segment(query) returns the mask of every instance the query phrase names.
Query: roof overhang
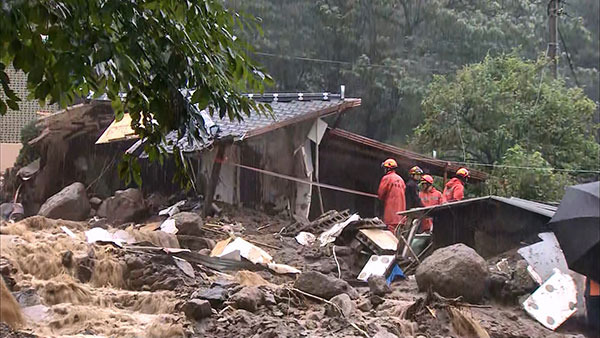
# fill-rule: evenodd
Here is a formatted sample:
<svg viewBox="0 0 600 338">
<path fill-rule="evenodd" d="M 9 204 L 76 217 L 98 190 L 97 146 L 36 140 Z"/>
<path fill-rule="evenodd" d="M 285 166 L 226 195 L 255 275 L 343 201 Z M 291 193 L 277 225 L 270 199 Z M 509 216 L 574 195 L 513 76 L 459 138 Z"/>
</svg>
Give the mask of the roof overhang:
<svg viewBox="0 0 600 338">
<path fill-rule="evenodd" d="M 453 175 L 463 165 L 453 162 L 436 159 L 414 152 L 403 149 L 344 130 L 335 128 L 337 129 L 329 129 L 326 137 L 330 140 L 352 144 L 352 151 L 358 151 L 377 158 L 391 157 L 397 160 L 400 165 L 411 167 L 417 165 L 428 169 L 430 174 L 442 176 L 446 173 Z M 488 177 L 487 173 L 481 171 L 470 169 L 471 181 L 485 181 Z"/>
<path fill-rule="evenodd" d="M 109 101 L 99 100 L 95 100 L 87 103 L 76 104 L 65 109 L 49 115 L 43 115 L 37 120 L 36 125 L 42 130 L 39 136 L 31 140 L 28 144 L 34 145 L 45 140 L 55 140 L 59 138 L 63 140 L 67 140 L 78 136 L 103 129 L 114 119 L 113 109 Z"/>
<path fill-rule="evenodd" d="M 329 116 L 341 113 L 351 108 L 360 106 L 362 99 L 354 98 L 346 98 L 338 104 L 322 109 L 312 111 L 302 115 L 279 121 L 275 121 L 267 126 L 253 129 L 239 136 L 239 140 L 244 140 L 271 132 L 275 130 L 299 123 Z M 115 142 L 133 139 L 137 138 L 137 136 L 130 126 L 131 120 L 127 114 L 121 121 L 114 120 L 108 127 L 97 141 L 96 144 Z M 218 142 L 230 142 L 237 139 L 230 134 L 220 138 L 218 134 L 213 141 Z"/>
</svg>

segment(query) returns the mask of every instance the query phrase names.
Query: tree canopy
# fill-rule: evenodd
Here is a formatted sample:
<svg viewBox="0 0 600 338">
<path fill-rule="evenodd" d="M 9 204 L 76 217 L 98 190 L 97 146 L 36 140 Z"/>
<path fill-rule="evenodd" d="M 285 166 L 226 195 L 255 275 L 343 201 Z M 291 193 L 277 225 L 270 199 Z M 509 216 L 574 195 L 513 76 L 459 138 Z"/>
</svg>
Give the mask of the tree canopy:
<svg viewBox="0 0 600 338">
<path fill-rule="evenodd" d="M 552 172 L 538 172 L 538 180 L 515 179 L 514 172 L 523 173 L 532 167 L 553 168 L 570 170 L 574 173 L 598 171 L 600 147 L 593 137 L 599 127 L 592 122 L 596 104 L 584 94 L 583 90 L 575 87 L 567 88 L 563 80 L 550 78 L 543 70 L 546 61 L 542 58 L 536 62 L 524 60 L 514 54 L 486 58 L 482 62 L 466 66 L 457 72 L 455 76 L 434 76 L 427 95 L 423 101 L 422 106 L 425 117 L 424 121 L 416 130 L 415 143 L 425 150 L 436 150 L 442 158 L 469 163 L 476 163 L 484 168 L 507 166 L 508 170 L 493 170 L 503 181 L 523 187 L 536 182 Z M 500 191 L 528 197 L 555 197 L 542 193 L 534 194 L 525 190 L 500 184 Z M 538 182 L 540 186 L 550 188 L 549 183 Z M 561 177 L 557 181 L 568 182 Z"/>
<path fill-rule="evenodd" d="M 338 91 L 340 84 L 345 84 L 347 95 L 362 98 L 362 106 L 342 118 L 340 126 L 378 140 L 405 145 L 411 143 L 414 128 L 421 123 L 423 116 L 420 104 L 434 75 L 453 74 L 464 65 L 479 62 L 487 55 L 495 56 L 515 50 L 519 56 L 535 59 L 547 50 L 547 2 L 523 0 L 510 1 L 484 0 L 355 0 L 281 1 L 269 0 L 235 1 L 227 2 L 232 7 L 260 17 L 264 34 L 247 31 L 247 40 L 255 46 L 257 59 L 262 62 L 276 81 L 276 89 L 283 91 Z M 599 37 L 597 9 L 599 1 L 586 0 L 574 2 L 560 2 L 564 7 L 559 20 L 559 27 L 564 39 L 560 44 L 559 72 L 569 86 L 577 84 L 567 62 L 567 50 L 579 83 L 590 98 L 597 101 L 599 92 L 598 77 L 600 51 L 597 47 Z"/>
<path fill-rule="evenodd" d="M 265 108 L 242 94 L 246 91 L 261 91 L 270 79 L 247 55 L 248 46 L 235 34 L 233 30 L 256 29 L 254 20 L 226 9 L 219 0 L 184 1 L 170 0 L 145 0 L 133 1 L 111 0 L 35 0 L 29 1 L 5 0 L 0 8 L 0 83 L 7 100 L 0 100 L 0 115 L 6 114 L 7 109 L 18 110 L 19 99 L 12 90 L 9 79 L 4 70 L 9 63 L 28 74 L 28 85 L 32 98 L 52 103 L 57 102 L 63 107 L 73 103 L 76 97 L 100 96 L 106 94 L 112 102 L 118 120 L 127 112 L 131 115 L 133 128 L 140 137 L 147 139 L 146 150 L 153 159 L 159 158 L 159 145 L 168 131 L 175 130 L 195 135 L 200 124 L 192 123 L 199 117 L 182 102 L 179 90 L 184 88 L 196 90 L 190 100 L 202 109 L 208 107 L 221 118 L 239 119 L 253 110 L 260 111 Z"/>
</svg>

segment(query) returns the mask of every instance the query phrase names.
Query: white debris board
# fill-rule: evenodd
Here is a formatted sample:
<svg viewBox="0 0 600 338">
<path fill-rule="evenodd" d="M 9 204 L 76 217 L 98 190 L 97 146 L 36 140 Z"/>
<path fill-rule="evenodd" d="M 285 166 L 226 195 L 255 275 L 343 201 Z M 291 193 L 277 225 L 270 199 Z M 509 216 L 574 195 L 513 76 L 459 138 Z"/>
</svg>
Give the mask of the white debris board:
<svg viewBox="0 0 600 338">
<path fill-rule="evenodd" d="M 519 249 L 518 252 L 544 281 L 548 279 L 553 273 L 553 269 L 556 268 L 565 273 L 569 271 L 566 260 L 554 233 L 548 232 L 550 233 L 541 233 L 538 235 L 543 241 Z"/>
<path fill-rule="evenodd" d="M 367 281 L 370 276 L 384 276 L 385 274 L 395 261 L 395 255 L 381 255 L 383 256 L 372 255 L 369 260 L 365 265 L 357 278 L 358 280 Z"/>
<path fill-rule="evenodd" d="M 576 312 L 577 298 L 577 291 L 572 277 L 567 274 L 562 273 L 559 269 L 554 269 L 554 274 L 535 291 L 531 296 L 527 298 L 523 304 L 524 309 L 534 318 L 547 328 L 554 330 Z"/>
</svg>

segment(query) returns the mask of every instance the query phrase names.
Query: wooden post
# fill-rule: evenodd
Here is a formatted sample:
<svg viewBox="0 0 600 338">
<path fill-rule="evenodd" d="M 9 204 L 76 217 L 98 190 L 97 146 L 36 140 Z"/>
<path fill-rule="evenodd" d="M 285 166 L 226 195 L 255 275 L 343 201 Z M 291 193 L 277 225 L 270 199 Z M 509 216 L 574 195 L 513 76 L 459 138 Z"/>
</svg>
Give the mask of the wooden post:
<svg viewBox="0 0 600 338">
<path fill-rule="evenodd" d="M 319 181 L 319 162 L 320 164 L 319 155 L 319 148 L 320 144 L 319 139 L 319 119 L 317 119 L 315 123 L 316 123 L 316 128 L 315 126 L 316 133 L 315 137 L 316 143 L 316 153 L 315 178 L 317 183 L 321 183 Z M 319 201 L 321 214 L 325 213 L 324 212 L 324 207 L 321 188 L 320 185 L 317 185 L 317 189 L 319 197 Z"/>
<path fill-rule="evenodd" d="M 448 178 L 447 171 L 448 173 L 448 163 L 446 163 L 444 170 L 444 179 L 442 187 L 442 189 L 444 188 L 447 182 Z"/>
<path fill-rule="evenodd" d="M 208 216 L 211 210 L 214 197 L 215 190 L 219 180 L 223 159 L 225 148 L 224 144 L 217 144 L 217 152 L 214 159 L 213 164 L 206 188 L 204 199 L 203 212 L 204 217 Z"/>
</svg>

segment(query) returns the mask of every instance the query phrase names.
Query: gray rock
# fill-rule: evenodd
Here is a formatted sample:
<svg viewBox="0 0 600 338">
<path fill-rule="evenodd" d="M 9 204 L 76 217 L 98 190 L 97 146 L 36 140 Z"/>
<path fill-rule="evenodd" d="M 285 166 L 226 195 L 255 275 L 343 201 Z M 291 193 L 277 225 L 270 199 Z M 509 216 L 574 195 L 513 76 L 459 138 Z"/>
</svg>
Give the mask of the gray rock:
<svg viewBox="0 0 600 338">
<path fill-rule="evenodd" d="M 368 312 L 372 310 L 373 308 L 373 304 L 367 299 L 365 299 L 360 302 L 357 307 L 358 307 L 358 309 L 364 312 Z"/>
<path fill-rule="evenodd" d="M 371 295 L 369 298 L 370 301 L 374 308 L 384 303 L 385 301 L 386 300 L 381 297 L 376 295 Z"/>
<path fill-rule="evenodd" d="M 89 199 L 89 201 L 92 207 L 96 209 L 101 205 L 102 201 L 100 198 L 96 197 L 93 197 Z"/>
<path fill-rule="evenodd" d="M 193 299 L 184 304 L 183 310 L 187 317 L 195 320 L 199 320 L 208 317 L 212 316 L 212 309 L 210 303 L 206 300 L 197 299 Z"/>
<path fill-rule="evenodd" d="M 110 197 L 103 201 L 97 211 L 97 215 L 100 217 L 107 218 L 109 222 L 116 223 L 124 223 L 138 220 L 146 214 L 147 210 L 143 195 L 143 194 L 139 189 L 129 188 L 130 189 L 116 191 L 114 196 Z"/>
<path fill-rule="evenodd" d="M 294 286 L 300 290 L 327 299 L 329 299 L 335 296 L 346 292 L 350 297 L 354 299 L 358 297 L 358 292 L 345 281 L 337 278 L 325 275 L 316 271 L 307 271 L 309 272 L 302 273 L 295 282 Z"/>
<path fill-rule="evenodd" d="M 76 182 L 61 190 L 61 191 L 47 199 L 45 203 L 41 207 L 37 215 L 39 215 L 54 219 L 61 219 L 77 221 L 84 220 L 88 217 L 90 210 L 90 204 L 86 194 L 85 186 L 81 182 Z"/>
<path fill-rule="evenodd" d="M 332 297 L 330 301 L 334 304 L 341 310 L 344 317 L 348 318 L 355 310 L 355 305 L 354 303 L 347 294 L 342 294 Z M 325 308 L 326 308 L 326 315 L 334 317 L 341 315 L 338 309 L 328 303 Z"/>
<path fill-rule="evenodd" d="M 398 338 L 398 336 L 384 329 L 383 329 L 373 336 L 373 338 Z"/>
<path fill-rule="evenodd" d="M 178 231 L 177 235 L 194 235 L 198 236 L 203 223 L 202 217 L 196 213 L 190 212 L 181 212 L 174 215 L 170 218 L 174 220 Z"/>
<path fill-rule="evenodd" d="M 31 288 L 29 288 L 16 292 L 13 293 L 13 294 L 15 298 L 21 307 L 26 307 L 38 305 L 42 303 L 40 298 L 35 289 Z"/>
<path fill-rule="evenodd" d="M 307 314 L 306 317 L 307 320 L 320 321 L 323 319 L 323 313 L 320 311 L 315 311 Z"/>
<path fill-rule="evenodd" d="M 383 296 L 389 293 L 391 293 L 391 289 L 387 283 L 385 277 L 381 276 L 372 276 L 368 278 L 368 283 L 370 290 L 371 294 L 379 296 Z"/>
<path fill-rule="evenodd" d="M 527 293 L 535 291 L 539 285 L 532 278 L 527 270 L 528 264 L 525 260 L 519 260 L 516 264 L 511 280 L 508 282 L 513 289 L 513 293 L 517 295 L 521 295 Z"/>
<path fill-rule="evenodd" d="M 228 291 L 220 286 L 216 286 L 211 288 L 194 292 L 192 296 L 194 298 L 198 298 L 210 301 L 212 307 L 216 308 L 220 308 L 225 301 L 227 300 L 228 296 Z"/>
<path fill-rule="evenodd" d="M 436 250 L 419 265 L 415 275 L 419 290 L 426 291 L 430 288 L 445 297 L 455 297 L 462 296 L 466 302 L 479 302 L 482 298 L 484 294 L 488 272 L 485 260 L 473 249 L 461 243 Z"/>
<path fill-rule="evenodd" d="M 230 298 L 234 305 L 238 309 L 242 309 L 246 310 L 250 312 L 255 312 L 258 308 L 258 307 L 264 303 L 264 296 L 262 291 L 258 287 L 250 286 L 248 287 L 243 287 L 240 291 L 236 293 Z"/>
</svg>

